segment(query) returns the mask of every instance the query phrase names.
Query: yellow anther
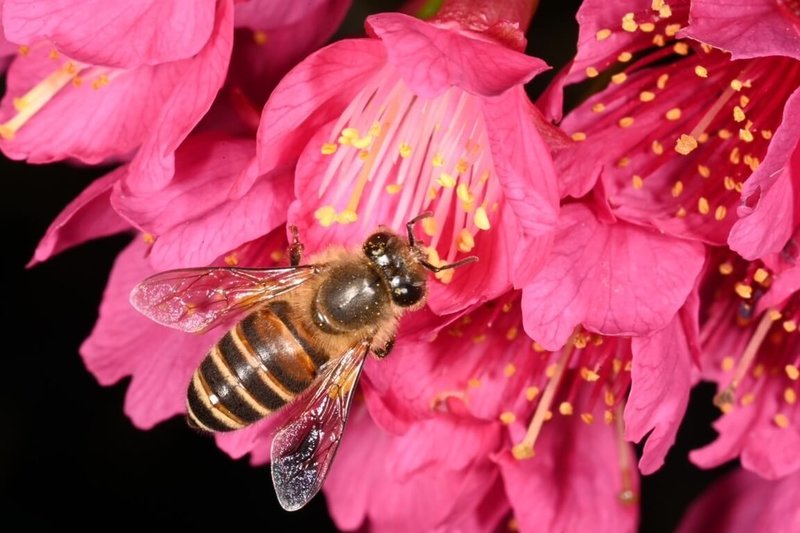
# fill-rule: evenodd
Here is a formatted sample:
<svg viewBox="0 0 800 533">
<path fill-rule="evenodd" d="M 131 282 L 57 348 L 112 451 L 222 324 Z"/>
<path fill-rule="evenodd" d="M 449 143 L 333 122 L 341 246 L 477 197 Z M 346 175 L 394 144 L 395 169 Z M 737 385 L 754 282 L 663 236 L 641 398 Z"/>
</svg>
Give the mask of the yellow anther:
<svg viewBox="0 0 800 533">
<path fill-rule="evenodd" d="M 770 130 L 761 130 L 761 135 L 764 140 L 769 140 L 772 138 L 773 132 Z"/>
<path fill-rule="evenodd" d="M 110 81 L 107 75 L 101 73 L 92 83 L 92 89 L 98 90 L 106 86 Z"/>
<path fill-rule="evenodd" d="M 456 191 L 458 197 L 462 202 L 469 203 L 474 202 L 475 198 L 473 194 L 469 190 L 468 186 L 462 182 L 457 186 Z"/>
<path fill-rule="evenodd" d="M 715 210 L 714 216 L 717 221 L 721 221 L 725 219 L 727 214 L 727 210 L 726 206 L 723 205 L 719 205 Z"/>
<path fill-rule="evenodd" d="M 676 142 L 675 151 L 682 155 L 687 155 L 697 148 L 698 144 L 695 138 L 689 135 L 685 134 L 681 134 L 680 138 Z"/>
<path fill-rule="evenodd" d="M 504 424 L 508 425 L 511 424 L 516 421 L 516 417 L 514 413 L 508 411 L 504 411 L 506 412 L 501 413 L 499 417 L 500 421 Z"/>
<path fill-rule="evenodd" d="M 673 50 L 676 54 L 686 56 L 684 55 L 688 55 L 689 51 L 689 47 L 687 43 L 681 41 L 676 43 L 673 47 Z"/>
<path fill-rule="evenodd" d="M 746 407 L 752 404 L 755 400 L 755 394 L 751 392 L 748 392 L 741 397 L 740 404 L 744 407 Z"/>
<path fill-rule="evenodd" d="M 779 310 L 775 309 L 771 309 L 767 311 L 769 317 L 773 322 L 777 321 L 781 319 L 783 315 L 782 314 Z"/>
<path fill-rule="evenodd" d="M 336 152 L 338 145 L 336 144 L 330 143 L 326 143 L 322 145 L 321 149 L 321 153 L 324 155 L 330 155 Z"/>
<path fill-rule="evenodd" d="M 358 158 L 363 161 L 366 161 L 370 156 L 370 154 L 368 150 L 362 150 L 364 149 L 360 150 L 358 154 Z"/>
<path fill-rule="evenodd" d="M 741 122 L 745 120 L 746 116 L 743 110 L 740 106 L 738 106 L 738 105 L 734 107 L 733 112 L 733 117 L 736 122 Z"/>
<path fill-rule="evenodd" d="M 639 29 L 643 32 L 646 33 L 650 33 L 654 31 L 655 29 L 655 24 L 651 22 L 644 22 L 639 25 Z"/>
<path fill-rule="evenodd" d="M 519 331 L 517 327 L 512 326 L 507 330 L 506 335 L 506 340 L 511 341 L 517 338 Z"/>
<path fill-rule="evenodd" d="M 605 110 L 605 106 L 603 103 L 599 102 L 595 103 L 592 107 L 592 111 L 596 113 L 599 113 L 604 111 Z"/>
<path fill-rule="evenodd" d="M 664 73 L 665 74 L 661 74 L 657 80 L 656 85 L 658 88 L 663 90 L 668 82 L 669 76 L 668 74 Z"/>
<path fill-rule="evenodd" d="M 768 271 L 760 266 L 754 273 L 753 278 L 756 282 L 762 284 L 768 279 L 769 275 L 769 271 Z"/>
<path fill-rule="evenodd" d="M 798 327 L 797 321 L 793 319 L 789 319 L 791 320 L 787 320 L 782 323 L 783 328 L 786 332 L 791 333 L 797 331 Z"/>
<path fill-rule="evenodd" d="M 437 179 L 438 184 L 445 188 L 453 188 L 456 184 L 455 178 L 451 175 L 442 171 Z"/>
<path fill-rule="evenodd" d="M 628 62 L 634 57 L 631 53 L 626 51 L 619 54 L 617 58 L 618 61 L 624 63 Z"/>
<path fill-rule="evenodd" d="M 665 117 L 669 120 L 674 121 L 680 119 L 681 115 L 681 109 L 676 107 L 669 110 L 665 113 Z"/>
<path fill-rule="evenodd" d="M 475 226 L 482 230 L 489 230 L 491 226 L 486 210 L 483 206 L 479 206 L 476 210 L 474 217 Z"/>
<path fill-rule="evenodd" d="M 663 35 L 659 34 L 655 34 L 652 40 L 652 43 L 656 46 L 660 47 L 664 47 L 666 45 L 666 41 Z"/>
<path fill-rule="evenodd" d="M 701 196 L 701 197 L 698 198 L 698 210 L 701 214 L 705 215 L 709 213 L 710 209 L 709 202 L 707 198 Z"/>
<path fill-rule="evenodd" d="M 616 401 L 615 395 L 609 390 L 607 388 L 604 393 L 604 402 L 606 406 L 611 407 L 615 405 Z"/>
<path fill-rule="evenodd" d="M 654 93 L 650 91 L 642 91 L 639 96 L 641 102 L 649 102 L 655 99 L 655 93 Z"/>
<path fill-rule="evenodd" d="M 397 183 L 392 183 L 394 184 L 389 184 L 386 186 L 386 190 L 388 194 L 393 195 L 398 193 L 402 189 L 402 185 Z"/>
<path fill-rule="evenodd" d="M 571 135 L 572 140 L 579 142 L 582 141 L 586 140 L 587 136 L 586 133 L 582 132 L 576 132 Z"/>
<path fill-rule="evenodd" d="M 797 401 L 797 394 L 795 390 L 790 387 L 786 387 L 784 391 L 783 396 L 784 400 L 787 404 L 794 405 Z"/>
<path fill-rule="evenodd" d="M 731 138 L 732 137 L 732 133 L 727 129 L 723 128 L 718 131 L 718 135 L 721 139 L 726 140 Z"/>
<path fill-rule="evenodd" d="M 634 175 L 632 178 L 632 186 L 636 189 L 640 189 L 643 187 L 644 183 L 642 177 L 638 175 Z"/>
<path fill-rule="evenodd" d="M 659 141 L 655 140 L 652 143 L 651 148 L 654 154 L 659 155 L 663 154 L 664 150 L 663 146 Z"/>
<path fill-rule="evenodd" d="M 724 188 L 729 191 L 731 191 L 735 189 L 735 182 L 733 178 L 729 176 L 725 176 L 723 180 Z"/>
<path fill-rule="evenodd" d="M 735 361 L 733 357 L 727 356 L 725 357 L 724 357 L 721 363 L 721 369 L 726 372 L 727 372 L 731 371 L 734 367 L 735 365 Z"/>
<path fill-rule="evenodd" d="M 543 353 L 546 351 L 544 347 L 540 344 L 538 342 L 534 341 L 531 346 L 534 351 L 538 353 Z"/>
<path fill-rule="evenodd" d="M 435 217 L 428 217 L 423 219 L 421 223 L 423 231 L 426 235 L 430 237 L 436 235 L 437 229 L 437 222 Z M 435 251 L 434 247 L 430 249 Z M 437 257 L 438 260 L 438 254 Z"/>
<path fill-rule="evenodd" d="M 551 378 L 555 375 L 558 368 L 557 364 L 553 363 L 552 362 L 545 370 L 545 375 L 547 378 Z"/>
<path fill-rule="evenodd" d="M 276 262 L 282 261 L 283 260 L 285 256 L 285 252 L 281 249 L 277 249 L 270 252 L 269 256 L 271 261 Z"/>
<path fill-rule="evenodd" d="M 528 459 L 533 458 L 535 454 L 533 448 L 529 445 L 525 443 L 520 443 L 512 447 L 512 454 L 515 459 L 520 460 Z"/>
<path fill-rule="evenodd" d="M 739 99 L 740 105 L 743 109 L 744 108 L 749 104 L 750 100 L 750 98 L 743 94 L 741 94 Z"/>
<path fill-rule="evenodd" d="M 322 226 L 327 227 L 331 226 L 336 219 L 336 213 L 335 209 L 331 206 L 323 206 L 315 211 L 314 216 L 319 221 Z"/>
<path fill-rule="evenodd" d="M 760 164 L 760 160 L 756 157 L 750 154 L 746 154 L 743 158 L 744 163 L 753 171 L 754 171 L 758 168 Z"/>
<path fill-rule="evenodd" d="M 659 12 L 659 17 L 663 19 L 671 18 L 672 14 L 671 8 L 670 6 L 665 4 L 665 5 L 658 10 Z"/>
<path fill-rule="evenodd" d="M 553 412 L 550 410 L 548 410 L 545 414 L 543 418 L 544 421 L 548 421 L 552 419 L 553 417 Z"/>
<path fill-rule="evenodd" d="M 697 168 L 699 174 L 704 178 L 709 178 L 711 173 L 710 169 L 709 167 L 705 165 L 699 164 Z"/>
<path fill-rule="evenodd" d="M 380 122 L 377 121 L 373 123 L 368 132 L 370 136 L 371 135 L 375 138 L 376 138 L 381 135 L 380 134 L 382 130 L 382 127 Z"/>
<path fill-rule="evenodd" d="M 529 401 L 533 401 L 538 395 L 540 391 L 538 387 L 534 386 L 531 386 L 526 388 L 525 393 L 526 399 Z"/>
<path fill-rule="evenodd" d="M 349 224 L 357 221 L 358 217 L 357 213 L 351 209 L 346 209 L 340 213 L 336 217 L 336 221 L 341 224 Z"/>
<path fill-rule="evenodd" d="M 618 168 L 623 168 L 627 167 L 630 163 L 631 161 L 629 157 L 625 156 L 618 160 L 616 164 Z"/>
<path fill-rule="evenodd" d="M 657 11 L 661 9 L 665 4 L 665 0 L 652 0 L 651 3 L 651 8 L 653 11 Z"/>
<path fill-rule="evenodd" d="M 18 49 L 19 54 L 22 56 L 27 56 L 30 50 L 30 47 L 26 45 L 20 45 Z"/>
<path fill-rule="evenodd" d="M 615 357 L 612 361 L 612 368 L 615 375 L 620 373 L 619 372 L 622 370 L 623 364 L 621 360 Z"/>
<path fill-rule="evenodd" d="M 634 13 L 630 12 L 623 15 L 621 26 L 624 31 L 630 32 L 634 32 L 637 30 L 638 26 L 634 19 Z"/>
<path fill-rule="evenodd" d="M 431 163 L 433 167 L 440 167 L 444 165 L 444 160 L 442 155 L 438 153 L 433 156 Z"/>
<path fill-rule="evenodd" d="M 792 364 L 788 364 L 783 368 L 788 378 L 793 381 L 797 381 L 800 377 L 800 369 L 796 366 Z"/>
<path fill-rule="evenodd" d="M 782 429 L 785 429 L 789 427 L 790 423 L 789 419 L 785 414 L 781 413 L 777 413 L 773 418 L 775 425 Z"/>
<path fill-rule="evenodd" d="M 152 245 L 155 241 L 155 236 L 148 232 L 146 232 L 142 234 L 142 239 L 146 245 Z"/>
<path fill-rule="evenodd" d="M 751 299 L 753 290 L 752 287 L 741 282 L 737 282 L 735 285 L 734 290 L 738 296 L 744 299 Z"/>
<path fill-rule="evenodd" d="M 580 374 L 581 378 L 589 382 L 594 382 L 598 380 L 600 376 L 594 371 L 586 367 L 581 367 Z"/>
<path fill-rule="evenodd" d="M 753 142 L 754 138 L 754 137 L 751 131 L 744 129 L 739 129 L 739 139 L 743 141 L 748 143 Z"/>
<path fill-rule="evenodd" d="M 707 142 L 709 139 L 709 134 L 706 132 L 701 132 L 697 138 L 698 143 L 702 144 L 703 143 Z"/>
<path fill-rule="evenodd" d="M 611 81 L 615 84 L 620 84 L 624 82 L 627 78 L 627 74 L 623 72 L 618 73 L 611 76 Z"/>
<path fill-rule="evenodd" d="M 740 92 L 743 87 L 743 83 L 741 80 L 737 79 L 733 79 L 730 83 L 730 87 L 734 90 L 738 92 L 739 90 Z"/>
<path fill-rule="evenodd" d="M 411 156 L 412 150 L 411 146 L 409 144 L 402 142 L 404 143 L 400 143 L 398 150 L 400 155 L 403 158 L 407 158 Z"/>
<path fill-rule="evenodd" d="M 261 30 L 256 30 L 258 31 L 254 31 L 252 37 L 254 42 L 258 45 L 265 45 L 268 40 L 267 33 Z"/>
<path fill-rule="evenodd" d="M 569 416 L 573 414 L 573 407 L 571 403 L 567 401 L 563 401 L 559 406 L 559 413 L 565 416 Z"/>
<path fill-rule="evenodd" d="M 358 149 L 365 149 L 369 147 L 372 143 L 374 139 L 372 135 L 365 135 L 367 136 L 351 139 L 351 145 Z"/>
<path fill-rule="evenodd" d="M 475 244 L 474 238 L 470 232 L 466 228 L 462 228 L 459 233 L 457 244 L 459 251 L 466 253 L 470 252 L 474 248 Z"/>
<path fill-rule="evenodd" d="M 470 378 L 467 382 L 468 389 L 469 388 L 478 388 L 480 385 L 480 380 L 476 378 Z"/>
<path fill-rule="evenodd" d="M 599 71 L 594 67 L 591 66 L 586 68 L 585 72 L 587 76 L 587 77 L 592 78 L 596 77 L 599 75 Z"/>
<path fill-rule="evenodd" d="M 48 55 L 49 59 L 54 60 L 58 59 L 60 56 L 59 52 L 55 49 L 51 49 Z"/>
<path fill-rule="evenodd" d="M 455 169 L 458 174 L 461 174 L 466 173 L 469 168 L 469 164 L 466 160 L 460 159 L 457 163 Z"/>
<path fill-rule="evenodd" d="M 705 67 L 698 65 L 697 65 L 694 70 L 695 74 L 699 77 L 703 78 L 707 78 L 708 76 L 708 71 Z"/>
<path fill-rule="evenodd" d="M 687 214 L 687 212 L 685 208 L 683 207 L 679 207 L 679 208 L 676 212 L 675 216 L 678 218 L 685 218 Z"/>
<path fill-rule="evenodd" d="M 602 41 L 606 39 L 612 35 L 612 31 L 608 28 L 604 28 L 599 30 L 596 33 L 596 37 L 597 41 Z"/>
<path fill-rule="evenodd" d="M 631 126 L 634 122 L 634 118 L 630 116 L 629 116 L 621 118 L 618 122 L 619 126 L 623 128 L 626 128 Z"/>
<path fill-rule="evenodd" d="M 579 416 L 583 422 L 587 424 L 591 424 L 594 422 L 594 418 L 592 414 L 590 413 L 583 413 Z"/>
<path fill-rule="evenodd" d="M 516 367 L 513 363 L 509 363 L 504 366 L 503 372 L 504 376 L 509 377 L 513 376 L 516 372 L 517 368 Z"/>
</svg>

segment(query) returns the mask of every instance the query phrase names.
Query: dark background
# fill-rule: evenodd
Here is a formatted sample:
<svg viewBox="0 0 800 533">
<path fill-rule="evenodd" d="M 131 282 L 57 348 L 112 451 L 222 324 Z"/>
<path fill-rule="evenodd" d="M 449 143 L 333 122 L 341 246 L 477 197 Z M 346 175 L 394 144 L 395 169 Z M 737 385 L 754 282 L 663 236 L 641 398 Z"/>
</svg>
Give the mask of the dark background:
<svg viewBox="0 0 800 533">
<path fill-rule="evenodd" d="M 273 494 L 268 470 L 229 459 L 208 440 L 189 430 L 182 419 L 173 419 L 147 432 L 135 429 L 121 411 L 127 381 L 104 389 L 84 368 L 77 349 L 91 330 L 110 267 L 131 236 L 120 236 L 90 243 L 68 251 L 30 270 L 24 269 L 40 237 L 61 209 L 103 171 L 62 165 L 32 166 L 0 158 L 4 291 L 2 319 L 5 342 L 0 393 L 3 420 L 0 441 L 0 511 L 0 527 L 9 523 L 26 524 L 25 530 L 61 528 L 68 525 L 110 526 L 100 515 L 114 517 L 122 525 L 156 528 L 169 524 L 215 528 L 279 530 L 284 527 L 334 531 L 321 496 L 304 509 L 290 515 L 281 510 Z M 720 471 L 702 472 L 688 464 L 687 452 L 714 439 L 710 422 L 716 415 L 711 403 L 713 390 L 707 385 L 695 390 L 677 443 L 662 470 L 642 480 L 641 532 L 672 531 L 689 503 Z M 578 30 L 573 18 L 578 1 L 544 0 L 529 34 L 530 52 L 557 67 L 565 64 L 573 53 Z M 389 3 L 359 2 L 342 31 L 344 35 L 357 35 L 365 14 L 393 7 Z M 550 76 L 543 76 L 531 86 L 532 95 L 541 91 Z"/>
</svg>

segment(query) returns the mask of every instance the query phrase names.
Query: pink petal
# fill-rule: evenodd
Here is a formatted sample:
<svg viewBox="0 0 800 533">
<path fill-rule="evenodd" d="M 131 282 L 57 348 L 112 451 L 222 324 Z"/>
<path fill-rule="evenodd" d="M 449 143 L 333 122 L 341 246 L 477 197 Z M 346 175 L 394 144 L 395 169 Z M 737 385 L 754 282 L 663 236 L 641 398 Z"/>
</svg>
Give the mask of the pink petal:
<svg viewBox="0 0 800 533">
<path fill-rule="evenodd" d="M 320 128 L 339 115 L 349 102 L 363 87 L 366 81 L 377 72 L 385 61 L 385 52 L 378 42 L 368 39 L 339 41 L 311 55 L 286 75 L 276 88 L 264 108 L 259 128 L 257 149 L 259 173 L 265 173 L 277 167 L 294 162 L 310 139 Z M 251 173 L 242 177 L 236 189 L 241 195 L 247 190 L 257 174 Z"/>
<path fill-rule="evenodd" d="M 705 254 L 701 245 L 672 238 L 638 227 L 624 223 L 608 225 L 600 223 L 588 208 L 574 203 L 563 209 L 551 256 L 541 271 L 523 291 L 522 307 L 525 331 L 548 350 L 557 350 L 564 344 L 578 324 L 594 332 L 610 335 L 646 335 L 665 327 L 685 301 L 703 265 Z"/>
<path fill-rule="evenodd" d="M 743 59 L 775 55 L 793 57 L 800 60 L 800 14 L 791 12 L 791 2 L 784 3 L 778 0 L 691 0 L 690 25 L 679 34 L 730 52 L 733 59 Z"/>
<path fill-rule="evenodd" d="M 473 94 L 493 96 L 530 81 L 534 76 L 548 68 L 543 61 L 520 53 L 495 43 L 471 36 L 458 30 L 434 25 L 399 13 L 384 13 L 368 17 L 366 28 L 382 40 L 387 50 L 389 61 L 398 71 L 411 90 L 422 97 L 436 97 L 451 86 L 458 86 Z"/>
<path fill-rule="evenodd" d="M 175 81 L 171 92 L 164 102 L 163 112 L 156 123 L 151 125 L 152 131 L 131 163 L 128 184 L 132 190 L 149 191 L 159 188 L 172 178 L 174 170 L 174 151 L 209 109 L 225 79 L 233 42 L 233 6 L 231 0 L 221 0 L 218 5 L 212 37 L 200 53 L 182 63 L 183 70 Z"/>
<path fill-rule="evenodd" d="M 100 65 L 128 68 L 161 63 L 187 58 L 197 53 L 209 39 L 214 22 L 214 0 L 180 0 L 168 2 L 149 0 L 130 3 L 99 0 L 53 0 L 46 2 L 33 2 L 22 0 L 6 0 L 3 16 L 3 23 L 8 39 L 21 44 L 29 44 L 40 39 L 50 39 L 60 51 L 80 61 Z"/>
<path fill-rule="evenodd" d="M 56 217 L 39 243 L 28 266 L 41 262 L 66 249 L 92 239 L 114 234 L 129 229 L 130 225 L 111 208 L 110 199 L 110 189 L 126 172 L 125 167 L 120 167 L 93 182 Z"/>
<path fill-rule="evenodd" d="M 246 27 L 257 30 L 269 30 L 268 38 L 271 48 L 273 43 L 273 30 L 295 25 L 299 27 L 302 22 L 308 26 L 304 30 L 309 33 L 320 32 L 320 27 L 313 23 L 309 17 L 319 17 L 321 23 L 326 24 L 321 15 L 328 12 L 328 19 L 341 21 L 341 17 L 346 12 L 350 5 L 350 0 L 307 0 L 303 2 L 275 2 L 271 0 L 249 0 L 244 2 L 238 2 L 235 6 L 235 22 L 237 27 Z M 332 32 L 338 27 L 338 22 L 333 23 Z"/>
<path fill-rule="evenodd" d="M 800 291 L 800 265 L 776 273 L 767 293 L 758 301 L 756 312 L 760 313 L 772 307 L 777 307 L 785 302 L 791 295 Z"/>
<path fill-rule="evenodd" d="M 585 424 L 577 417 L 556 417 L 546 425 L 535 446 L 536 455 L 530 459 L 517 460 L 507 450 L 497 457 L 508 497 L 521 531 L 600 531 L 631 532 L 635 530 L 637 521 L 637 506 L 623 503 L 618 496 L 626 488 L 638 493 L 638 479 L 633 471 L 627 470 L 631 480 L 630 487 L 623 487 L 618 447 L 613 428 L 601 423 Z M 633 467 L 634 456 L 631 447 L 624 446 L 623 453 L 629 469 Z"/>
<path fill-rule="evenodd" d="M 141 239 L 136 239 L 118 258 L 112 271 L 100 309 L 100 316 L 91 334 L 81 346 L 81 354 L 87 367 L 101 384 L 109 385 L 128 375 L 134 376 L 126 398 L 125 411 L 137 427 L 146 429 L 174 415 L 185 411 L 186 391 L 193 371 L 214 341 L 218 333 L 196 336 L 174 331 L 157 325 L 135 311 L 127 302 L 132 287 L 154 272 L 146 260 L 146 247 Z"/>
<path fill-rule="evenodd" d="M 680 316 L 676 315 L 665 328 L 648 337 L 637 337 L 632 340 L 633 363 L 631 379 L 632 385 L 624 414 L 626 440 L 639 442 L 649 433 L 639 465 L 642 474 L 651 474 L 660 468 L 669 449 L 675 440 L 679 426 L 687 407 L 691 385 L 691 354 Z"/>
<path fill-rule="evenodd" d="M 747 259 L 755 259 L 781 251 L 800 220 L 800 202 L 797 198 L 800 193 L 800 89 L 787 100 L 781 124 L 770 144 L 764 161 L 745 183 L 742 195 L 747 203 L 755 202 L 754 206 L 743 205 L 737 210 L 740 218 L 731 229 L 728 241 L 731 248 Z"/>
</svg>

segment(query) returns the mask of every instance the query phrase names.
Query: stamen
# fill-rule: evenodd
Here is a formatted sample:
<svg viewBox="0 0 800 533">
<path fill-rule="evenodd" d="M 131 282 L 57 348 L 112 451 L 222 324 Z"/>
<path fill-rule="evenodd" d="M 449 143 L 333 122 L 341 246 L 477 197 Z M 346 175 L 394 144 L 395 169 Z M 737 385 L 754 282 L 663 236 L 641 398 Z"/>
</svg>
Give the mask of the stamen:
<svg viewBox="0 0 800 533">
<path fill-rule="evenodd" d="M 618 496 L 621 502 L 626 505 L 632 505 L 638 502 L 638 496 L 637 492 L 634 488 L 633 478 L 633 467 L 630 460 L 630 446 L 624 437 L 625 432 L 622 408 L 622 405 L 616 405 L 615 429 L 622 488 Z"/>
</svg>

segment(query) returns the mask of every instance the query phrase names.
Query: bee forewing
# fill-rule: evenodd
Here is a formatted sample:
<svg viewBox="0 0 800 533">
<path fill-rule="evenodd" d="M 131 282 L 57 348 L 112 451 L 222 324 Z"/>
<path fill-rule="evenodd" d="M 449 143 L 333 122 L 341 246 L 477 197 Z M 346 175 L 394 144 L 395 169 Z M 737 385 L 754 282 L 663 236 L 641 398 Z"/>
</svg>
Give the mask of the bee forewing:
<svg viewBox="0 0 800 533">
<path fill-rule="evenodd" d="M 360 343 L 347 351 L 340 359 L 324 370 L 315 392 L 310 398 L 301 415 L 282 428 L 273 438 L 271 450 L 272 477 L 278 499 L 282 507 L 288 511 L 298 510 L 307 504 L 321 488 L 339 445 L 357 384 L 369 347 L 368 343 Z"/>
<path fill-rule="evenodd" d="M 312 277 L 319 270 L 314 264 L 304 266 L 258 269 L 216 267 L 173 270 L 157 274 L 139 283 L 131 292 L 130 302 L 137 310 L 157 323 L 187 332 L 204 332 L 239 313 L 243 313 L 262 303 L 297 287 Z"/>
</svg>

